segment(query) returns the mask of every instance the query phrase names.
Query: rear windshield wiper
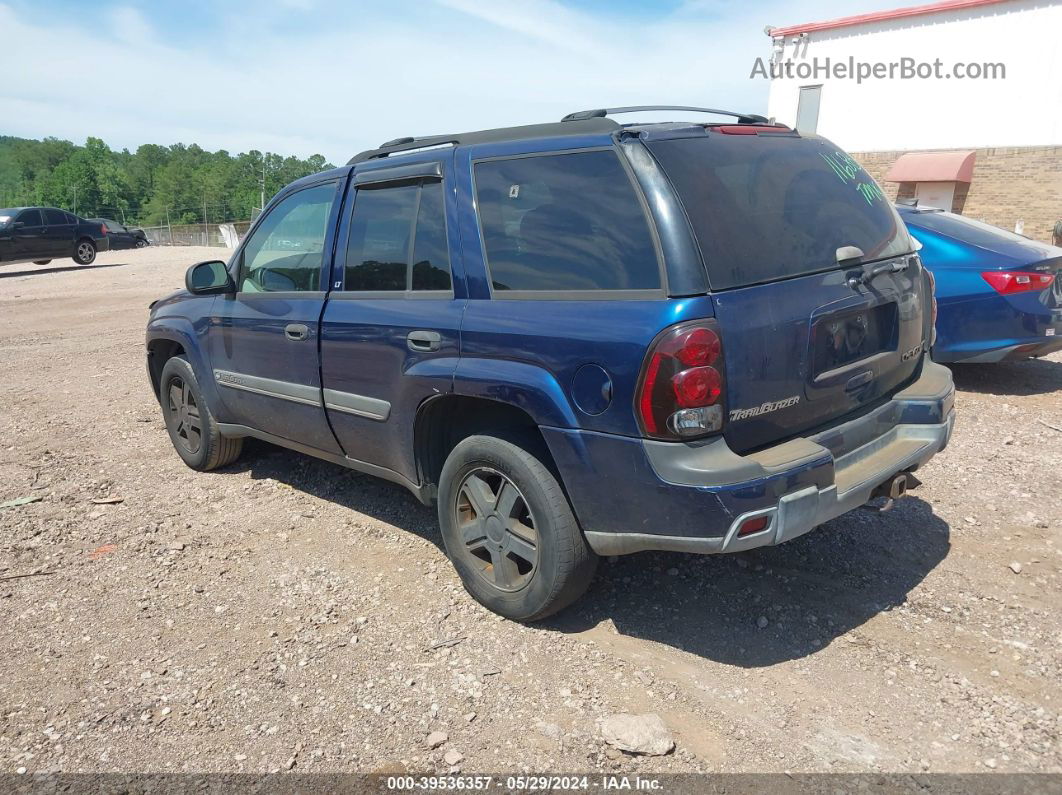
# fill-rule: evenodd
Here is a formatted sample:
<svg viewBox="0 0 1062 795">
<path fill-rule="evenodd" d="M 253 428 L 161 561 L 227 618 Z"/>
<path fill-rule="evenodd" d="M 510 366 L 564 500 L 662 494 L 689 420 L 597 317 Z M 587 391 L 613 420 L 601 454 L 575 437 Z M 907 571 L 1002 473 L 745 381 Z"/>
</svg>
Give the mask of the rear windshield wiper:
<svg viewBox="0 0 1062 795">
<path fill-rule="evenodd" d="M 868 284 L 875 278 L 880 275 L 887 273 L 896 273 L 904 271 L 908 268 L 908 263 L 905 259 L 901 261 L 881 263 L 868 270 L 864 269 L 860 275 L 849 277 L 847 284 L 851 287 L 857 287 L 863 284 Z"/>
<path fill-rule="evenodd" d="M 908 266 L 907 258 L 899 261 L 890 261 L 876 265 L 868 270 L 865 266 L 859 275 L 849 277 L 847 281 L 848 285 L 853 288 L 869 283 L 878 276 L 887 273 L 896 273 L 906 270 Z M 837 249 L 836 256 L 838 263 L 842 265 L 846 263 L 861 259 L 864 255 L 860 248 L 853 246 L 845 246 Z"/>
</svg>

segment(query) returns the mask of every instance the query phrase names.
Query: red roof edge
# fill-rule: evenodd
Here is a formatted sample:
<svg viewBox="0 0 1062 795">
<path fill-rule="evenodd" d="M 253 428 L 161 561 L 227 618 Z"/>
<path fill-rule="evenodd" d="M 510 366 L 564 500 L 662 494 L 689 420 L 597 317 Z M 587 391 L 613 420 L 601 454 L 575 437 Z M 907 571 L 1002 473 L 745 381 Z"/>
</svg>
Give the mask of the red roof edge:
<svg viewBox="0 0 1062 795">
<path fill-rule="evenodd" d="M 857 25 L 867 23 L 976 7 L 1006 2 L 1009 0 L 943 0 L 939 2 L 929 4 L 868 13 L 819 22 L 807 23 L 771 29 L 770 34 L 772 38 Z"/>
</svg>

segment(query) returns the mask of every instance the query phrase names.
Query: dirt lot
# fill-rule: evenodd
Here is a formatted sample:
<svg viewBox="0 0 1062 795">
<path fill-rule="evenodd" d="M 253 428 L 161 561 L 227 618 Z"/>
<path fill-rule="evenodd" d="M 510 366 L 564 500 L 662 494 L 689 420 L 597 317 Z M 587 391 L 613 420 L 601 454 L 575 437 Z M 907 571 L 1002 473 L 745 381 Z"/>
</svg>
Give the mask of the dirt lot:
<svg viewBox="0 0 1062 795">
<path fill-rule="evenodd" d="M 433 513 L 400 488 L 261 443 L 249 444 L 241 461 L 219 472 L 197 475 L 173 454 L 145 374 L 142 333 L 150 300 L 181 285 L 185 266 L 217 250 L 152 249 L 104 254 L 92 269 L 68 262 L 0 267 L 0 501 L 32 495 L 41 501 L 0 511 L 0 769 L 37 771 L 447 771 L 442 755 L 456 749 L 464 772 L 563 771 L 1062 771 L 1062 598 L 1062 431 L 1062 356 L 1027 363 L 957 369 L 959 419 L 952 445 L 920 473 L 926 485 L 886 515 L 857 511 L 783 547 L 718 558 L 652 553 L 603 562 L 590 593 L 574 608 L 541 626 L 525 627 L 496 618 L 466 596 L 442 551 Z M 662 757 L 622 757 L 599 739 L 598 720 L 625 711 L 659 713 L 674 735 L 676 750 Z M 446 732 L 447 741 L 431 750 L 425 740 L 431 731 Z"/>
</svg>

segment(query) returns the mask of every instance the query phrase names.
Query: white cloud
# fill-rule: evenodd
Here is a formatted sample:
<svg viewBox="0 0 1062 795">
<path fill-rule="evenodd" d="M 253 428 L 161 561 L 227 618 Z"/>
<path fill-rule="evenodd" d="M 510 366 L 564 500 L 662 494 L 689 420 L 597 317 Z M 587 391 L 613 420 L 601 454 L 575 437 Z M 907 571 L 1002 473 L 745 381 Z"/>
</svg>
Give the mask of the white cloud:
<svg viewBox="0 0 1062 795">
<path fill-rule="evenodd" d="M 131 44 L 143 42 L 154 38 L 154 33 L 150 25 L 139 10 L 126 6 L 111 8 L 108 15 L 109 19 L 109 26 L 119 41 Z"/>
<path fill-rule="evenodd" d="M 765 111 L 767 83 L 748 79 L 754 59 L 769 53 L 762 27 L 855 12 L 846 0 L 796 5 L 775 0 L 760 3 L 698 2 L 659 17 L 589 14 L 550 0 L 499 1 L 441 0 L 436 4 L 395 0 L 379 11 L 317 4 L 310 13 L 248 7 L 243 15 L 220 14 L 196 36 L 147 21 L 130 7 L 114 6 L 107 13 L 112 23 L 96 27 L 87 38 L 83 27 L 58 16 L 43 22 L 0 3 L 0 72 L 27 77 L 0 84 L 0 133 L 37 137 L 52 135 L 79 141 L 93 134 L 118 147 L 181 141 L 234 151 L 256 149 L 303 155 L 319 152 L 335 162 L 344 162 L 352 153 L 395 137 L 547 121 L 574 110 L 613 105 L 657 103 L 705 105 L 754 112 Z"/>
</svg>

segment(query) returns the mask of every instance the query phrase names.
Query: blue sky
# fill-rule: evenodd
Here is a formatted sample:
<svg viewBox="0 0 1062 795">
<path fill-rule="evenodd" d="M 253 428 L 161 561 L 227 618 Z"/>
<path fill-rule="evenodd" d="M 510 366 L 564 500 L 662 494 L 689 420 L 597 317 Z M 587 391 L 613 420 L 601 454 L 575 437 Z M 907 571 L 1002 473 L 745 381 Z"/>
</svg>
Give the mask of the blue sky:
<svg viewBox="0 0 1062 795">
<path fill-rule="evenodd" d="M 637 2 L 626 0 L 397 0 L 381 3 L 293 0 L 87 3 L 68 0 L 0 0 L 0 113 L 0 133 L 37 138 L 54 135 L 80 142 L 92 134 L 119 148 L 148 143 L 195 142 L 210 149 L 261 150 L 304 156 L 319 152 L 335 162 L 389 138 L 554 120 L 571 110 L 625 104 L 696 104 L 762 113 L 766 105 L 767 83 L 748 78 L 755 58 L 769 55 L 769 41 L 762 29 L 911 4 L 896 0 L 830 0 L 823 2 L 708 0 Z"/>
</svg>

